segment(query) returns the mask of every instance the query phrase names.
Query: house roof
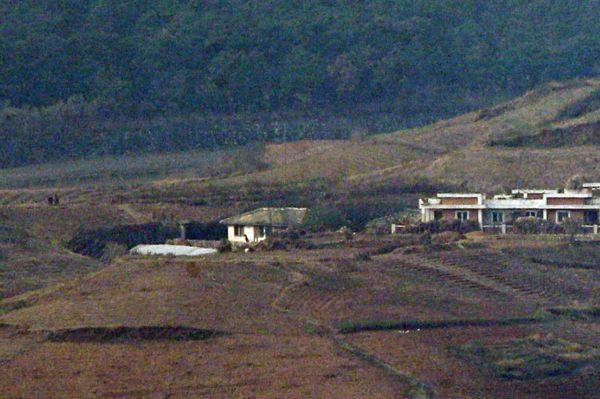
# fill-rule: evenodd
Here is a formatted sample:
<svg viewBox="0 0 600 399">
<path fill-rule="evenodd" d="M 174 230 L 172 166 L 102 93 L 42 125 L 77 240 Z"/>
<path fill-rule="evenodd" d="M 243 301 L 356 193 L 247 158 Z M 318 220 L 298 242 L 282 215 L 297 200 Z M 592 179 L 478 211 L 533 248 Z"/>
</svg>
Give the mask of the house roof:
<svg viewBox="0 0 600 399">
<path fill-rule="evenodd" d="M 285 227 L 290 227 L 299 225 L 303 223 L 306 217 L 308 212 L 307 208 L 260 208 L 255 210 L 221 220 L 220 223 L 230 225 L 245 225 L 262 226 Z"/>
<path fill-rule="evenodd" d="M 512 192 L 512 194 L 526 194 L 524 193 L 531 194 L 545 194 L 543 193 L 551 194 L 555 194 L 559 192 L 559 190 L 555 189 L 514 189 L 510 192 Z"/>
</svg>

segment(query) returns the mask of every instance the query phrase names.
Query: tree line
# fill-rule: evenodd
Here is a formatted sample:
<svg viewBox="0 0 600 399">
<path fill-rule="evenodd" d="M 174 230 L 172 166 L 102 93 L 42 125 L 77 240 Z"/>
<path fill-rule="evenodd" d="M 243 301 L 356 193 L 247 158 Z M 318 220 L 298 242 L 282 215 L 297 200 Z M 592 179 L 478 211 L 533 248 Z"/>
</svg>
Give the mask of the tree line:
<svg viewBox="0 0 600 399">
<path fill-rule="evenodd" d="M 372 0 L 364 2 L 341 0 L 172 0 L 26 0 L 0 3 L 0 102 L 14 113 L 15 108 L 39 114 L 30 118 L 34 127 L 44 108 L 79 100 L 112 112 L 109 116 L 91 124 L 107 124 L 118 129 L 102 129 L 103 141 L 122 142 L 130 125 L 155 118 L 177 120 L 192 115 L 278 114 L 307 116 L 317 111 L 330 115 L 367 114 L 377 112 L 407 116 L 417 115 L 447 116 L 522 92 L 546 81 L 593 75 L 599 71 L 600 33 L 598 0 L 489 0 Z M 59 140 L 57 146 L 77 146 L 79 156 L 87 145 L 94 145 L 92 138 L 82 137 L 81 142 L 67 143 Z M 70 157 L 68 147 L 61 154 Z"/>
</svg>

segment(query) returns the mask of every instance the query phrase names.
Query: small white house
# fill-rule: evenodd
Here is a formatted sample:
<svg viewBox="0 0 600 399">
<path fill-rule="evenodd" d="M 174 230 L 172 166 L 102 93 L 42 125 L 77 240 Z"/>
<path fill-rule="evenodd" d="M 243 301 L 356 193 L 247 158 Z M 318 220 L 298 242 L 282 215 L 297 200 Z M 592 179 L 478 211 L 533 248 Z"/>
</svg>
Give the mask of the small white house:
<svg viewBox="0 0 600 399">
<path fill-rule="evenodd" d="M 305 208 L 260 208 L 255 210 L 248 212 L 222 220 L 219 222 L 228 226 L 228 240 L 233 243 L 256 243 L 266 239 L 273 231 L 282 230 L 300 225 L 304 222 L 309 210 Z"/>
</svg>

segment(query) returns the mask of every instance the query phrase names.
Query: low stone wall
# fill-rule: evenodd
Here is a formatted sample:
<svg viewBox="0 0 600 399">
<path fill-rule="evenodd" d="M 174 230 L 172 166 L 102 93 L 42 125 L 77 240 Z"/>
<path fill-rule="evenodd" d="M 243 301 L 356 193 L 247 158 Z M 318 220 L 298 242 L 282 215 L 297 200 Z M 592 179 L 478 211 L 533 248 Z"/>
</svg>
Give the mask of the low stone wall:
<svg viewBox="0 0 600 399">
<path fill-rule="evenodd" d="M 195 240 L 177 239 L 167 240 L 166 244 L 173 245 L 183 245 L 195 247 L 208 248 L 218 249 L 221 241 L 215 240 Z"/>
</svg>

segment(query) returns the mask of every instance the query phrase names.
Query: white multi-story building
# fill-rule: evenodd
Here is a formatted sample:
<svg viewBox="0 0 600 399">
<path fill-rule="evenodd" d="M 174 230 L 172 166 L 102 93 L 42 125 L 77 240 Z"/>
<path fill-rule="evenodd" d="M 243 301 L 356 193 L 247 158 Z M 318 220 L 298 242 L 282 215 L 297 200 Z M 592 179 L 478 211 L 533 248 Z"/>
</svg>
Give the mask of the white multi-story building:
<svg viewBox="0 0 600 399">
<path fill-rule="evenodd" d="M 419 204 L 422 222 L 429 222 L 435 220 L 456 220 L 477 222 L 482 227 L 490 225 L 494 226 L 509 224 L 518 217 L 536 217 L 556 223 L 560 223 L 568 219 L 580 221 L 584 225 L 598 225 L 600 208 L 600 187 L 600 183 L 585 183 L 580 190 L 556 189 L 552 190 L 544 189 L 516 189 L 507 195 L 495 195 L 490 198 L 482 193 L 441 193 L 432 198 L 420 199 Z"/>
</svg>

